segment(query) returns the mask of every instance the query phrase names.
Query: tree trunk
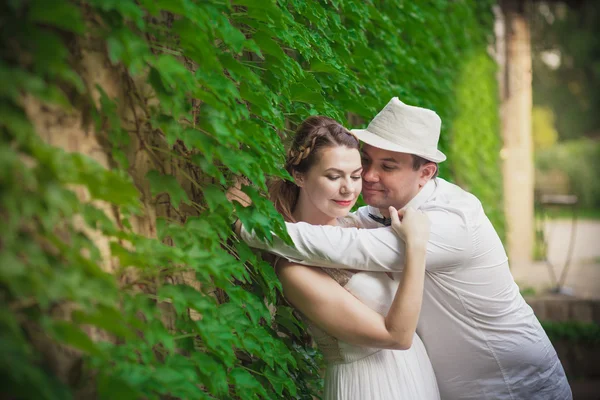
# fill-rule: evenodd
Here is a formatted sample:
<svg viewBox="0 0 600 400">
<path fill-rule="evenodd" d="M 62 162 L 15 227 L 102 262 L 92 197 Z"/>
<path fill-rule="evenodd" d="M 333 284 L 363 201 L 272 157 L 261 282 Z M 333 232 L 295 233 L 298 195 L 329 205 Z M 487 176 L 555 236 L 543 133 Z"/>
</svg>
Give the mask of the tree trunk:
<svg viewBox="0 0 600 400">
<path fill-rule="evenodd" d="M 502 133 L 504 144 L 502 151 L 505 205 L 505 212 L 507 227 L 507 246 L 512 266 L 531 263 L 534 232 L 534 171 L 531 123 L 532 99 L 532 70 L 529 26 L 525 13 L 523 1 L 507 0 L 501 3 L 502 12 L 497 21 L 497 53 L 500 66 L 499 81 L 500 85 Z"/>
</svg>

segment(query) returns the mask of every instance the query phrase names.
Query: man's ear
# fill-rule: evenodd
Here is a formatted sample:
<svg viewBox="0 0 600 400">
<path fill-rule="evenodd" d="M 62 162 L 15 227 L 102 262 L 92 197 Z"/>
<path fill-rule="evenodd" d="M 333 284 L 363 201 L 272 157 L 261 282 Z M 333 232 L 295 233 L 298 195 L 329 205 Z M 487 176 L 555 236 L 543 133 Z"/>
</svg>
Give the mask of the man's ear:
<svg viewBox="0 0 600 400">
<path fill-rule="evenodd" d="M 429 162 L 422 166 L 421 173 L 421 178 L 425 180 L 425 182 L 431 179 L 434 175 L 438 168 L 436 164 L 432 162 Z"/>
<path fill-rule="evenodd" d="M 292 175 L 294 178 L 295 182 L 298 187 L 303 187 L 304 183 L 304 174 L 298 172 L 294 170 L 293 172 L 292 170 Z"/>
</svg>

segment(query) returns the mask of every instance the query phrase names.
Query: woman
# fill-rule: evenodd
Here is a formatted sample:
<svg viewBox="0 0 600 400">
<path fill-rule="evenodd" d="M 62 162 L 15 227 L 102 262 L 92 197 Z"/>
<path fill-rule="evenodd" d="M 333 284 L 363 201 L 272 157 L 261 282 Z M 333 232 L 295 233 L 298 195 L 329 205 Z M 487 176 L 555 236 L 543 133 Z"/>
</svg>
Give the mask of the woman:
<svg viewBox="0 0 600 400">
<path fill-rule="evenodd" d="M 286 298 L 308 321 L 309 328 L 327 363 L 324 398 L 330 400 L 360 399 L 379 400 L 416 399 L 440 399 L 432 367 L 423 345 L 415 331 L 421 306 L 425 266 L 425 249 L 429 234 L 429 220 L 422 212 L 408 209 L 400 222 L 398 211 L 391 207 L 392 227 L 405 241 L 407 246 L 406 265 L 400 282 L 383 273 L 374 273 L 314 268 L 295 264 L 279 258 L 275 264 Z M 348 213 L 357 200 L 362 187 L 359 142 L 349 131 L 332 119 L 324 117 L 310 117 L 302 123 L 298 129 L 287 158 L 286 167 L 296 183 L 280 180 L 271 185 L 270 194 L 278 211 L 290 222 L 302 221 L 310 224 L 354 226 L 352 217 Z"/>
</svg>

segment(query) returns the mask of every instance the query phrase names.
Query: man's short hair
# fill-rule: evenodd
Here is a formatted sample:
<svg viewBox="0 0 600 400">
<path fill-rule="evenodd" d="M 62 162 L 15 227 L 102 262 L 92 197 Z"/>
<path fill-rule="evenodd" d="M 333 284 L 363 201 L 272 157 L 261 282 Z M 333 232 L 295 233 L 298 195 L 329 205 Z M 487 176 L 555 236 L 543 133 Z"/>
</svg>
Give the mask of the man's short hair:
<svg viewBox="0 0 600 400">
<path fill-rule="evenodd" d="M 415 171 L 417 170 L 422 166 L 428 163 L 432 163 L 436 165 L 436 169 L 434 173 L 431 178 L 432 179 L 436 178 L 438 175 L 439 168 L 437 163 L 426 159 L 422 157 L 412 154 L 411 154 L 413 158 L 413 164 L 412 166 Z"/>
</svg>

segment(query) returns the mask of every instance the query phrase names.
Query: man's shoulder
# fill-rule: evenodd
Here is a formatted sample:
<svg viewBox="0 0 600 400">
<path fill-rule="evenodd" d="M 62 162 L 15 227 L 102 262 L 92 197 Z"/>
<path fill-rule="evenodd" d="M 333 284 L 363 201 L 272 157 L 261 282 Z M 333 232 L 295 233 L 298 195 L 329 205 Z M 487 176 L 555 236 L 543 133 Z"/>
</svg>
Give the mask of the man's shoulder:
<svg viewBox="0 0 600 400">
<path fill-rule="evenodd" d="M 446 199 L 449 201 L 467 201 L 480 203 L 479 199 L 473 194 L 464 189 L 458 185 L 447 181 L 441 178 L 436 178 L 435 182 L 436 184 L 436 188 L 434 191 L 433 196 L 430 197 L 429 201 L 434 201 L 437 199 Z"/>
<path fill-rule="evenodd" d="M 436 187 L 434 192 L 424 204 L 425 208 L 436 208 L 438 207 L 459 210 L 473 217 L 479 215 L 483 210 L 481 202 L 476 196 L 457 185 L 440 178 L 436 178 Z"/>
</svg>

